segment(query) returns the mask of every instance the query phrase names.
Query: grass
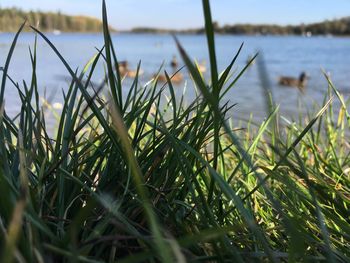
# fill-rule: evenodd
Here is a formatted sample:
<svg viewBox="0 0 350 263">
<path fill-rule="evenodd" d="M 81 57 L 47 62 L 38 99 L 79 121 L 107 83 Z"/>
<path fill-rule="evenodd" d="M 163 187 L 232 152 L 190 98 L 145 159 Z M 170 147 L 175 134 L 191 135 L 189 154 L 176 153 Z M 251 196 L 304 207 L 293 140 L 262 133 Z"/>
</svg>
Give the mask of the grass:
<svg viewBox="0 0 350 263">
<path fill-rule="evenodd" d="M 39 95 L 36 77 L 36 42 L 30 52 L 33 73 L 30 81 L 20 86 L 7 75 L 17 38 L 23 25 L 15 37 L 4 66 L 0 94 L 1 111 L 0 118 L 0 262 L 277 262 L 350 262 L 350 191 L 350 156 L 348 137 L 350 125 L 346 102 L 329 79 L 329 91 L 318 113 L 300 117 L 300 121 L 289 121 L 280 117 L 270 89 L 266 89 L 267 117 L 260 126 L 248 121 L 244 125 L 247 129 L 239 129 L 227 121 L 231 105 L 222 103 L 227 90 L 233 87 L 246 68 L 231 79 L 230 72 L 242 46 L 224 72 L 219 74 L 216 66 L 215 43 L 208 0 L 203 0 L 206 32 L 210 57 L 211 81 L 207 84 L 189 56 L 175 37 L 178 49 L 201 95 L 186 104 L 184 96 L 177 100 L 169 75 L 166 85 L 161 86 L 156 79 L 141 88 L 137 76 L 126 93 L 122 93 L 123 77 L 113 69 L 117 61 L 108 29 L 106 7 L 103 2 L 104 47 L 89 61 L 81 72 L 74 71 L 47 37 L 33 27 L 38 36 L 44 39 L 65 66 L 72 80 L 64 95 L 64 104 L 55 136 L 49 133 Z M 17 89 L 22 103 L 19 115 L 15 119 L 7 116 L 4 98 L 5 88 L 11 85 Z M 106 76 L 99 86 L 92 85 L 90 81 L 100 60 L 106 65 Z M 341 100 L 340 109 L 334 109 L 332 103 L 336 99 Z M 163 103 L 165 93 L 169 94 L 167 103 Z M 260 65 L 263 78 L 265 69 Z"/>
</svg>

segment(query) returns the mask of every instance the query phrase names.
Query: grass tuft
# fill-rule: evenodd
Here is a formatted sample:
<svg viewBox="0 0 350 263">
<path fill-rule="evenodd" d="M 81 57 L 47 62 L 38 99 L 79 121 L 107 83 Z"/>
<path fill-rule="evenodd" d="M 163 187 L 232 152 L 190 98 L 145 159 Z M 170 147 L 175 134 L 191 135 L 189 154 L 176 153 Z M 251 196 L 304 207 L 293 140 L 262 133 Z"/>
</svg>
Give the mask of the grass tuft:
<svg viewBox="0 0 350 263">
<path fill-rule="evenodd" d="M 0 96 L 0 262 L 282 262 L 350 262 L 350 256 L 350 193 L 350 149 L 348 139 L 350 125 L 347 103 L 328 77 L 329 89 L 322 106 L 315 115 L 308 114 L 296 122 L 281 117 L 268 85 L 266 70 L 261 63 L 260 73 L 266 99 L 267 118 L 259 125 L 249 121 L 243 124 L 246 128 L 231 126 L 229 113 L 234 105 L 224 103 L 228 90 L 234 87 L 255 57 L 236 74 L 230 73 L 242 48 L 242 44 L 225 70 L 220 74 L 216 65 L 215 42 L 209 1 L 203 0 L 203 6 L 211 72 L 211 79 L 206 83 L 197 67 L 175 36 L 175 42 L 194 84 L 201 93 L 190 101 L 183 95 L 177 99 L 171 76 L 165 73 L 167 82 L 161 87 L 156 78 L 142 87 L 137 73 L 131 86 L 126 90 L 116 67 L 118 62 L 109 32 L 105 1 L 102 8 L 104 44 L 80 71 L 73 70 L 51 40 L 36 28 L 32 27 L 36 34 L 44 40 L 65 67 L 72 79 L 64 93 L 64 102 L 54 134 L 46 125 L 45 104 L 41 102 L 36 75 L 37 53 L 36 39 L 30 51 L 32 74 L 30 81 L 17 84 L 7 73 L 21 28 L 15 36 L 3 69 Z M 13 119 L 6 114 L 4 97 L 6 88 L 15 88 L 21 101 L 17 117 Z M 92 85 L 91 80 L 100 61 L 107 70 L 100 85 Z M 340 101 L 340 110 L 333 106 L 333 92 Z"/>
</svg>

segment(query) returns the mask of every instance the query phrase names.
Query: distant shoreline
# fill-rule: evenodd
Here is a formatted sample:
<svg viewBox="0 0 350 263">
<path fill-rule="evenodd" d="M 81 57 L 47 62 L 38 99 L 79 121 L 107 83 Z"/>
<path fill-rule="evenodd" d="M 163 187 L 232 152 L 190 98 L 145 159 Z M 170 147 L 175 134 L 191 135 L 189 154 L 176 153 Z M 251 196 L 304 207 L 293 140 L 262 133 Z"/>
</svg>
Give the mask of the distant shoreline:
<svg viewBox="0 0 350 263">
<path fill-rule="evenodd" d="M 63 14 L 59 12 L 50 12 L 32 11 L 26 12 L 17 8 L 0 9 L 0 33 L 7 33 L 16 32 L 24 21 L 27 21 L 28 25 L 33 25 L 41 31 L 46 33 L 51 32 L 58 34 L 63 33 L 95 33 L 102 32 L 103 25 L 101 19 L 85 16 L 74 16 Z M 214 21 L 213 25 L 214 30 L 217 34 L 226 35 L 253 35 L 302 36 L 339 36 L 350 37 L 350 17 L 346 17 L 341 19 L 327 20 L 322 22 L 296 25 L 255 24 L 244 24 L 220 25 Z M 164 34 L 177 34 L 188 35 L 205 34 L 204 28 L 176 29 L 172 29 L 148 27 L 136 27 L 129 30 L 120 30 L 110 27 L 112 33 L 121 33 Z M 23 31 L 31 31 L 30 27 L 25 27 Z"/>
<path fill-rule="evenodd" d="M 293 36 L 298 37 L 306 37 L 304 38 L 313 37 L 343 37 L 347 38 L 350 37 L 350 34 L 339 35 L 327 34 L 313 34 L 309 36 L 305 35 L 297 34 L 259 34 L 237 33 L 227 33 L 215 32 L 215 35 L 230 36 L 242 36 L 263 37 L 268 37 L 272 36 L 287 37 Z M 160 35 L 196 35 L 201 36 L 206 34 L 202 32 L 199 33 L 189 32 L 175 32 L 171 31 L 165 32 L 157 32 L 141 31 L 135 32 L 131 30 L 127 31 L 117 31 L 112 33 L 115 34 L 132 34 L 136 35 L 139 34 Z"/>
<path fill-rule="evenodd" d="M 336 37 L 337 38 L 349 38 L 350 34 L 344 35 L 338 35 L 320 34 L 308 36 L 295 34 L 247 34 L 221 33 L 215 32 L 215 35 L 220 36 L 233 36 L 264 37 L 295 37 L 308 38 L 313 37 L 313 38 L 317 37 L 330 38 Z M 110 35 L 161 35 L 166 36 L 166 35 L 193 36 L 204 36 L 206 33 L 199 33 L 177 32 L 147 32 L 148 31 L 142 32 L 134 32 L 130 30 L 128 31 L 112 31 Z M 100 31 L 66 31 L 58 33 L 58 34 L 51 31 L 40 31 L 46 34 L 59 35 L 65 34 L 78 35 L 87 35 L 92 34 L 90 35 L 102 34 L 102 30 Z M 0 35 L 5 34 L 14 34 L 17 32 L 13 31 L 3 32 L 0 31 Z M 24 29 L 23 33 L 32 33 L 35 31 L 25 30 Z"/>
<path fill-rule="evenodd" d="M 347 17 L 339 19 L 331 20 L 322 21 L 324 22 L 295 25 L 286 25 L 286 26 L 271 24 L 243 24 L 225 25 L 221 26 L 215 22 L 213 24 L 213 29 L 217 34 L 228 35 L 277 35 L 281 36 L 285 35 L 290 36 L 304 36 L 308 37 L 316 35 L 317 36 L 350 36 L 350 17 Z M 125 30 L 125 32 L 138 33 L 168 34 L 205 34 L 205 29 L 203 28 L 182 29 L 178 30 L 147 27 L 137 27 L 130 30 Z"/>
</svg>

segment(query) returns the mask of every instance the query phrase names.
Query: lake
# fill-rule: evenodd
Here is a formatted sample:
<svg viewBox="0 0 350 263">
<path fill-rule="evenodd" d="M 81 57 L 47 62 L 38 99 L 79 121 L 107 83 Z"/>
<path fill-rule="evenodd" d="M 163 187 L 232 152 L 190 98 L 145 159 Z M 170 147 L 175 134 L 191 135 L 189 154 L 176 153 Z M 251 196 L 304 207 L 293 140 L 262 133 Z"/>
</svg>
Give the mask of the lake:
<svg viewBox="0 0 350 263">
<path fill-rule="evenodd" d="M 350 92 L 349 72 L 350 50 L 350 38 L 328 37 L 264 36 L 245 36 L 217 35 L 216 40 L 218 66 L 221 71 L 229 64 L 243 41 L 244 47 L 233 70 L 234 76 L 244 67 L 249 57 L 253 56 L 258 51 L 263 55 L 273 93 L 276 101 L 280 106 L 281 112 L 288 117 L 295 116 L 297 109 L 297 101 L 301 99 L 307 108 L 314 103 L 322 104 L 323 98 L 328 86 L 321 69 L 329 73 L 337 88 L 347 97 Z M 136 34 L 125 34 L 112 35 L 119 60 L 127 60 L 131 68 L 135 68 L 140 60 L 144 74 L 140 80 L 144 85 L 160 67 L 164 62 L 164 68 L 170 72 L 169 63 L 174 55 L 179 56 L 173 38 L 168 35 Z M 256 118 L 261 119 L 265 117 L 264 102 L 257 64 L 253 64 L 247 71 L 228 94 L 226 98 L 237 105 L 231 110 L 231 115 L 237 118 L 248 118 L 251 112 Z M 50 48 L 43 40 L 39 38 L 37 72 L 41 95 L 52 98 L 52 103 L 62 102 L 62 89 L 66 89 L 68 85 L 68 75 L 63 65 Z M 58 35 L 46 34 L 74 69 L 78 67 L 82 69 L 84 65 L 96 52 L 96 47 L 101 48 L 103 44 L 102 34 L 70 34 L 66 33 Z M 20 84 L 24 78 L 29 84 L 31 71 L 29 47 L 34 45 L 34 33 L 23 33 L 20 37 L 10 66 L 9 75 Z M 179 39 L 190 56 L 200 62 L 205 61 L 209 70 L 206 41 L 205 35 L 180 35 Z M 298 77 L 303 70 L 311 77 L 303 94 L 297 89 L 278 86 L 278 76 L 287 75 Z M 16 89 L 8 83 L 5 96 L 7 113 L 12 116 L 19 110 L 19 101 Z M 4 65 L 14 34 L 2 33 L 0 37 L 0 66 Z M 186 93 L 189 99 L 195 95 L 193 86 L 185 68 L 183 72 L 187 81 Z M 95 81 L 101 80 L 103 73 L 103 67 L 97 67 Z M 125 89 L 130 85 L 130 80 L 125 80 Z M 185 84 L 176 87 L 181 93 Z M 208 71 L 205 76 L 208 77 Z"/>
</svg>

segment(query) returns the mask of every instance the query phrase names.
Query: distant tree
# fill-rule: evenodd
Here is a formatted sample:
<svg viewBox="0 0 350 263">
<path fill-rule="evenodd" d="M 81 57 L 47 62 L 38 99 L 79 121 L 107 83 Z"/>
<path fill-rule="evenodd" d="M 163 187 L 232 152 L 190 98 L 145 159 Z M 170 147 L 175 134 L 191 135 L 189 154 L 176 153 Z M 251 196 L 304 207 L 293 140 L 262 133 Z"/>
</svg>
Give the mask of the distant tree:
<svg viewBox="0 0 350 263">
<path fill-rule="evenodd" d="M 63 31 L 77 31 L 88 32 L 86 31 L 94 32 L 101 31 L 102 27 L 102 22 L 99 20 L 94 18 L 79 16 L 80 17 L 64 15 L 60 11 L 56 13 L 50 12 L 36 12 L 32 11 L 28 12 L 25 12 L 19 9 L 13 8 L 9 8 L 5 9 L 0 9 L 0 31 L 6 31 L 10 32 L 17 31 L 21 24 L 27 19 L 28 24 L 32 25 L 36 28 L 39 24 L 39 29 L 43 31 L 51 31 L 57 29 Z M 27 26 L 24 30 L 30 30 Z"/>
<path fill-rule="evenodd" d="M 61 14 L 60 10 L 57 14 L 57 24 L 54 26 L 58 29 L 59 29 L 63 31 L 67 31 L 67 21 L 65 16 Z"/>
</svg>

